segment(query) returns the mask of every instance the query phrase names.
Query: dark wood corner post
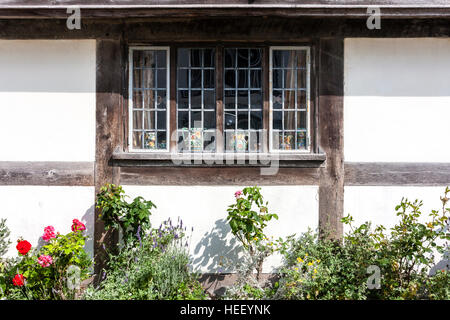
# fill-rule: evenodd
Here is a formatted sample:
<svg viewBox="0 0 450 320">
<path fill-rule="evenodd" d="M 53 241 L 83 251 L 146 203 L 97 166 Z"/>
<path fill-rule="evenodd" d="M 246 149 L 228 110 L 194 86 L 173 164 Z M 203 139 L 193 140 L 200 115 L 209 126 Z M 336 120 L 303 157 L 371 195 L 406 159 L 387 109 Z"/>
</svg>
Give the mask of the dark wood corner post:
<svg viewBox="0 0 450 320">
<path fill-rule="evenodd" d="M 110 160 L 114 149 L 121 144 L 121 112 L 123 107 L 122 90 L 122 48 L 120 40 L 109 40 L 98 39 L 96 47 L 96 137 L 95 170 L 95 194 L 97 194 L 102 186 L 107 183 L 114 183 L 119 184 L 120 174 L 117 168 L 111 165 Z M 117 234 L 110 232 L 106 232 L 103 223 L 99 218 L 100 211 L 96 207 L 95 212 L 94 246 L 95 274 L 98 279 L 107 257 L 105 248 L 112 248 L 117 240 Z"/>
<path fill-rule="evenodd" d="M 319 76 L 318 85 L 318 101 L 319 105 L 318 109 L 319 146 L 322 151 L 326 153 L 327 159 L 325 165 L 321 170 L 320 174 L 319 193 L 319 228 L 322 235 L 326 235 L 332 238 L 341 238 L 343 234 L 343 227 L 341 220 L 343 214 L 344 192 L 343 116 L 344 72 L 344 39 L 341 38 L 335 39 L 320 39 L 318 49 L 318 72 Z"/>
</svg>

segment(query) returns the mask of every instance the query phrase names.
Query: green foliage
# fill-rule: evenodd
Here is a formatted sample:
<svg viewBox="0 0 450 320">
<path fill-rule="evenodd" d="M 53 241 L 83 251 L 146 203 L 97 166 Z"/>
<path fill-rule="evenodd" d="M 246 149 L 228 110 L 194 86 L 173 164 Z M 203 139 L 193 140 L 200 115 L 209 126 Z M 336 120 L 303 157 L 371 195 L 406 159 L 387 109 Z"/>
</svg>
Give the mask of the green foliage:
<svg viewBox="0 0 450 320">
<path fill-rule="evenodd" d="M 252 251 L 256 241 L 265 239 L 264 229 L 272 218 L 278 219 L 278 215 L 274 214 L 268 213 L 267 202 L 265 204 L 263 198 L 260 192 L 261 188 L 255 186 L 253 187 L 247 187 L 242 190 L 243 196 L 236 196 L 236 203 L 229 206 L 227 219 L 231 228 L 232 232 L 240 241 L 245 249 Z M 259 212 L 255 211 L 255 205 L 259 210 Z"/>
<path fill-rule="evenodd" d="M 347 242 L 342 243 L 325 238 L 321 238 L 310 230 L 296 239 L 288 239 L 284 244 L 284 251 L 285 263 L 280 272 L 281 278 L 273 295 L 275 299 L 367 299 L 367 279 L 366 268 L 371 264 L 373 251 L 372 246 L 364 241 L 365 235 L 361 235 L 358 244 Z"/>
<path fill-rule="evenodd" d="M 0 222 L 0 259 L 5 255 L 11 243 L 9 240 L 10 232 L 10 231 L 6 225 L 6 219 L 1 219 Z"/>
<path fill-rule="evenodd" d="M 142 233 L 139 244 L 135 243 L 128 243 L 121 249 L 118 255 L 111 255 L 104 273 L 104 279 L 96 289 L 92 286 L 88 288 L 85 294 L 85 299 L 134 300 L 159 299 L 205 299 L 205 293 L 197 279 L 197 275 L 189 271 L 188 265 L 189 261 L 185 236 L 186 228 L 182 227 L 181 221 L 174 227 L 169 219 L 158 228 L 150 230 L 146 233 Z"/>
<path fill-rule="evenodd" d="M 432 300 L 450 300 L 450 271 L 446 270 L 438 270 L 434 276 L 427 278 L 425 283 L 423 287 L 422 296 Z"/>
<path fill-rule="evenodd" d="M 260 187 L 255 186 L 253 187 L 247 187 L 242 190 L 235 193 L 236 203 L 229 206 L 227 210 L 228 214 L 227 220 L 229 223 L 232 232 L 238 239 L 250 255 L 251 265 L 253 265 L 257 272 L 257 280 L 259 280 L 260 273 L 262 272 L 262 265 L 265 258 L 273 252 L 273 247 L 267 246 L 264 242 L 268 239 L 264 233 L 264 229 L 269 221 L 273 219 L 279 219 L 276 214 L 268 212 L 268 202 L 264 202 Z M 254 268 L 250 268 L 248 272 L 244 272 L 245 276 L 243 282 L 248 281 Z"/>
<path fill-rule="evenodd" d="M 126 196 L 122 187 L 112 184 L 108 184 L 103 186 L 97 196 L 96 207 L 102 210 L 102 212 L 99 217 L 104 221 L 106 229 L 112 228 L 121 230 L 125 242 L 136 241 L 138 231 L 144 231 L 150 228 L 150 221 L 151 209 L 156 207 L 151 201 L 147 201 L 141 197 L 137 197 L 130 203 L 125 200 Z"/>
<path fill-rule="evenodd" d="M 11 243 L 9 239 L 10 231 L 6 224 L 6 219 L 1 219 L 0 222 L 0 298 L 2 298 L 6 289 L 6 284 L 4 280 L 6 278 L 7 272 L 11 267 L 9 266 L 14 262 L 10 259 L 2 258 L 6 253 Z"/>
</svg>

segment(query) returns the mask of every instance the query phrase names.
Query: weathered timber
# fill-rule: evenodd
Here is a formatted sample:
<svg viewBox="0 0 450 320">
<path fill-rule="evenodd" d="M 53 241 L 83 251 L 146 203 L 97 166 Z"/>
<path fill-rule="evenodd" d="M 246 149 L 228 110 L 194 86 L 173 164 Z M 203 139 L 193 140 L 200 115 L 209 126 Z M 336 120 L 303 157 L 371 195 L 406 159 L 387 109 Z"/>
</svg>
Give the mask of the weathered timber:
<svg viewBox="0 0 450 320">
<path fill-rule="evenodd" d="M 119 168 L 110 165 L 110 159 L 114 150 L 120 145 L 121 124 L 122 84 L 122 71 L 121 45 L 120 40 L 97 40 L 96 59 L 96 142 L 95 183 L 95 193 L 97 194 L 102 186 L 107 183 L 119 183 L 120 173 Z M 111 248 L 114 244 L 117 236 L 111 232 L 105 231 L 104 224 L 99 218 L 100 210 L 96 208 L 95 213 L 94 236 L 94 246 L 95 272 L 98 278 L 103 267 L 107 256 L 104 249 L 104 245 Z"/>
<path fill-rule="evenodd" d="M 137 167 L 122 167 L 120 173 L 121 185 L 202 185 L 206 186 L 221 185 L 319 185 L 319 168 L 280 168 L 276 175 L 260 175 L 260 168 L 191 168 L 175 167 L 169 168 L 147 167 L 135 168 Z"/>
<path fill-rule="evenodd" d="M 94 162 L 51 162 L 31 161 L 24 162 L 20 161 L 0 161 L 0 185 L 32 185 L 55 186 L 94 186 Z"/>
<path fill-rule="evenodd" d="M 381 163 L 367 163 L 345 162 L 345 185 L 348 186 L 445 186 L 450 185 L 450 163 Z"/>
<path fill-rule="evenodd" d="M 322 233 L 327 235 L 332 238 L 338 238 L 342 236 L 343 230 L 341 220 L 343 212 L 344 181 L 343 128 L 343 100 L 344 46 L 343 39 L 320 40 L 318 58 L 319 86 L 318 110 L 319 124 L 319 146 L 322 151 L 326 153 L 327 158 L 325 167 L 321 168 L 319 191 L 319 227 Z"/>
</svg>

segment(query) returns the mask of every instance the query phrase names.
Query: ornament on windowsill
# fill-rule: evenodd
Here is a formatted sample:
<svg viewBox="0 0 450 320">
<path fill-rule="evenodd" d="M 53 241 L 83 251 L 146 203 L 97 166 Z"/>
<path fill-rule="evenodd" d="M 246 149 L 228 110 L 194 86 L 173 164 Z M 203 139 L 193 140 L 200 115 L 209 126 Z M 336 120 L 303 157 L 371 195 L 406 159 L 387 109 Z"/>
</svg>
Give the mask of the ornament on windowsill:
<svg viewBox="0 0 450 320">
<path fill-rule="evenodd" d="M 246 134 L 244 133 L 237 133 L 232 136 L 231 147 L 237 152 L 245 152 L 247 149 L 248 141 L 247 143 Z"/>
<path fill-rule="evenodd" d="M 191 130 L 190 137 L 191 151 L 197 152 L 201 152 L 203 149 L 203 129 L 201 128 L 192 128 Z"/>
<path fill-rule="evenodd" d="M 152 149 L 152 150 L 156 149 L 156 132 L 145 132 L 144 137 L 144 148 L 147 149 Z"/>
<path fill-rule="evenodd" d="M 306 147 L 306 132 L 302 131 L 297 133 L 297 149 L 305 149 Z"/>
<path fill-rule="evenodd" d="M 289 134 L 284 136 L 284 140 L 281 146 L 283 150 L 291 150 L 292 148 L 292 142 L 294 138 L 294 136 Z"/>
</svg>

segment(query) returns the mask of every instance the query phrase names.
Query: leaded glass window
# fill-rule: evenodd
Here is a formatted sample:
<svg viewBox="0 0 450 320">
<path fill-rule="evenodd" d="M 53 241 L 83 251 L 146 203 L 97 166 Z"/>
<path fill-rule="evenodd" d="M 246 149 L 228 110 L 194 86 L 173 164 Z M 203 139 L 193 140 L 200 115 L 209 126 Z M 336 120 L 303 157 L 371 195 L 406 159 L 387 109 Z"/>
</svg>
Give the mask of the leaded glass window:
<svg viewBox="0 0 450 320">
<path fill-rule="evenodd" d="M 272 133 L 271 150 L 307 150 L 309 147 L 309 121 L 308 117 L 309 111 L 309 48 L 278 48 L 276 47 L 271 49 L 271 99 Z"/>
<path fill-rule="evenodd" d="M 130 51 L 130 78 L 131 78 L 129 91 L 130 97 L 129 103 L 130 113 L 130 141 L 131 149 L 135 150 L 152 151 L 163 151 L 168 150 L 168 144 L 169 120 L 168 122 L 169 91 L 168 48 L 153 48 L 132 48 Z"/>
<path fill-rule="evenodd" d="M 262 67 L 263 51 L 259 48 L 225 48 L 224 53 L 224 118 L 225 150 L 228 152 L 259 152 L 262 148 L 263 110 Z"/>
<path fill-rule="evenodd" d="M 211 152 L 215 150 L 216 110 L 215 79 L 215 49 L 205 48 L 179 48 L 177 52 L 177 123 L 178 151 L 184 151 L 201 152 L 206 151 Z"/>
<path fill-rule="evenodd" d="M 129 58 L 129 123 L 128 150 L 133 151 L 207 152 L 248 153 L 273 152 L 312 152 L 316 147 L 310 143 L 312 135 L 310 121 L 316 122 L 311 112 L 310 83 L 310 47 L 266 46 L 259 44 L 240 45 L 206 44 L 199 47 L 190 47 L 182 45 L 167 47 L 131 47 Z"/>
</svg>

